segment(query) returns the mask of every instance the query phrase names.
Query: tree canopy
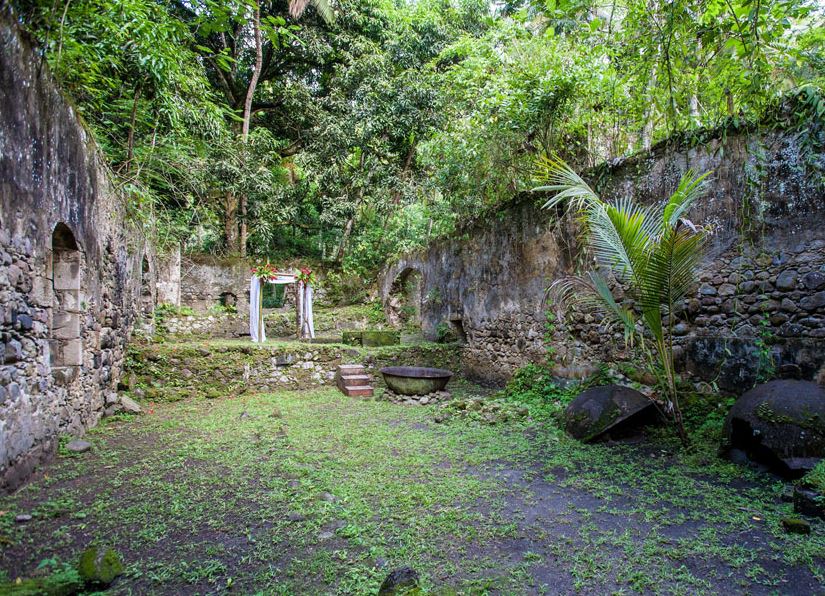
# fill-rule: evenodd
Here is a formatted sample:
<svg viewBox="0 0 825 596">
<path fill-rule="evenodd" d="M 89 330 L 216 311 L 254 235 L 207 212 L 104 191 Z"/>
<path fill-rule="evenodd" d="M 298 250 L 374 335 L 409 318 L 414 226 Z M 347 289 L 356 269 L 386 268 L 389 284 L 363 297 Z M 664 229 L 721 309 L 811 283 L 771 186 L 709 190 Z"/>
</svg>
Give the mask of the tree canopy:
<svg viewBox="0 0 825 596">
<path fill-rule="evenodd" d="M 19 18 L 40 43 L 51 69 L 95 134 L 147 235 L 162 244 L 181 243 L 187 251 L 321 259 L 369 277 L 393 254 L 419 247 L 530 187 L 536 156 L 555 152 L 577 167 L 586 167 L 649 148 L 660 140 L 704 128 L 753 126 L 778 120 L 790 103 L 801 127 L 825 117 L 825 32 L 822 7 L 813 0 L 619 0 L 603 4 L 584 0 L 510 0 L 494 5 L 476 0 L 315 0 L 79 0 L 17 0 Z"/>
</svg>

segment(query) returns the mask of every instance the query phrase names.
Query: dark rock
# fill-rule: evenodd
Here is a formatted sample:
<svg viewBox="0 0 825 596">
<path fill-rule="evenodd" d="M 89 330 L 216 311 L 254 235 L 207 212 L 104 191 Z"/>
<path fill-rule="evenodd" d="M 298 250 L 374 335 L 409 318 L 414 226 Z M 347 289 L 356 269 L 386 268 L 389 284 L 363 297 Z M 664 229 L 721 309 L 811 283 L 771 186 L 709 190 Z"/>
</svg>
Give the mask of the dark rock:
<svg viewBox="0 0 825 596">
<path fill-rule="evenodd" d="M 793 270 L 786 270 L 781 273 L 778 276 L 775 283 L 776 287 L 781 290 L 788 291 L 795 289 L 797 284 L 798 276 L 797 271 Z"/>
<path fill-rule="evenodd" d="M 340 501 L 340 499 L 336 496 L 328 492 L 322 492 L 319 498 L 323 501 L 331 503 L 336 503 Z"/>
<path fill-rule="evenodd" d="M 119 576 L 123 573 L 124 569 L 123 564 L 118 554 L 111 548 L 104 549 L 92 546 L 88 548 L 82 553 L 78 566 L 78 571 L 82 579 L 91 585 L 104 587 L 108 586 Z"/>
<path fill-rule="evenodd" d="M 810 534 L 811 528 L 810 523 L 803 519 L 795 517 L 786 517 L 781 520 L 783 528 L 786 533 L 799 534 Z"/>
<path fill-rule="evenodd" d="M 757 386 L 741 396 L 733 406 L 726 420 L 724 429 L 725 441 L 722 451 L 727 454 L 732 449 L 741 449 L 754 461 L 764 463 L 779 473 L 789 477 L 800 477 L 825 456 L 825 389 L 812 382 L 793 380 L 777 380 Z"/>
<path fill-rule="evenodd" d="M 306 516 L 298 513 L 292 512 L 288 514 L 287 513 L 286 519 L 290 522 L 299 522 L 304 521 L 306 520 Z"/>
<path fill-rule="evenodd" d="M 417 572 L 409 567 L 403 567 L 394 570 L 390 573 L 381 585 L 377 596 L 398 596 L 408 594 L 422 594 L 421 589 L 419 586 L 419 576 Z"/>
<path fill-rule="evenodd" d="M 80 439 L 76 439 L 69 442 L 66 446 L 66 450 L 75 453 L 83 453 L 90 450 L 92 446 L 89 442 Z"/>
<path fill-rule="evenodd" d="M 813 271 L 803 276 L 802 280 L 806 288 L 810 290 L 818 290 L 825 287 L 825 273 L 817 271 Z"/>
<path fill-rule="evenodd" d="M 24 314 L 18 314 L 16 317 L 16 321 L 22 331 L 31 331 L 33 327 L 33 321 L 31 316 Z"/>
<path fill-rule="evenodd" d="M 610 430 L 625 431 L 653 421 L 657 415 L 653 402 L 643 394 L 631 388 L 618 385 L 608 385 L 589 389 L 580 394 L 566 409 L 564 416 L 566 430 L 571 436 L 585 442 L 594 440 Z"/>
<path fill-rule="evenodd" d="M 803 309 L 808 310 L 815 310 L 821 308 L 825 305 L 825 291 L 820 291 L 815 294 L 808 296 L 804 298 L 800 301 L 800 305 Z"/>
<path fill-rule="evenodd" d="M 793 498 L 794 511 L 800 514 L 825 519 L 825 495 L 811 487 L 798 485 L 794 487 Z"/>
</svg>

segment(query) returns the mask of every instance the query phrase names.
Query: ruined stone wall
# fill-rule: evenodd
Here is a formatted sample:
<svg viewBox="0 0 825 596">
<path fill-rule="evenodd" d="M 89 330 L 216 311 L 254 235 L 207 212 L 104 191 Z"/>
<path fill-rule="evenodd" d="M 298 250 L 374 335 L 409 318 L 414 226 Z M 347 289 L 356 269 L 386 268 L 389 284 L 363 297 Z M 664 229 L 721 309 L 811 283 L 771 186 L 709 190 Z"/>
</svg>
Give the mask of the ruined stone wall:
<svg viewBox="0 0 825 596">
<path fill-rule="evenodd" d="M 190 307 L 198 313 L 208 312 L 213 306 L 234 304 L 240 314 L 249 313 L 249 294 L 250 264 L 247 260 L 239 258 L 222 258 L 209 255 L 184 255 L 180 262 L 180 305 Z"/>
<path fill-rule="evenodd" d="M 335 345 L 296 343 L 254 345 L 247 342 L 196 345 L 171 343 L 136 345 L 130 348 L 131 354 L 128 381 L 132 395 L 139 399 L 170 400 L 223 397 L 249 391 L 269 391 L 306 389 L 335 385 L 334 374 L 339 364 L 363 364 L 375 387 L 385 387 L 380 368 L 401 363 L 411 366 L 423 366 L 460 370 L 460 349 L 454 344 L 422 344 L 376 348 L 365 348 Z"/>
<path fill-rule="evenodd" d="M 19 30 L 7 8 L 0 8 L 0 338 L 0 490 L 17 487 L 41 461 L 55 450 L 58 434 L 80 434 L 99 420 L 105 407 L 118 399 L 115 390 L 123 368 L 124 350 L 140 301 L 143 249 L 139 234 L 126 223 L 124 202 L 113 187 L 97 149 L 29 42 Z"/>
<path fill-rule="evenodd" d="M 741 390 L 754 382 L 766 357 L 777 371 L 810 378 L 825 362 L 825 197 L 823 187 L 825 140 L 819 136 L 803 145 L 797 132 L 774 131 L 766 133 L 747 132 L 720 134 L 703 145 L 687 148 L 663 144 L 652 152 L 591 172 L 586 176 L 605 200 L 628 196 L 646 204 L 661 201 L 672 193 L 685 170 L 714 171 L 709 190 L 688 216 L 694 221 L 713 226 L 714 230 L 697 294 L 688 301 L 678 326 L 680 363 L 696 375 L 730 390 Z M 542 198 L 527 193 L 480 223 L 388 267 L 381 279 L 382 300 L 392 310 L 398 280 L 417 271 L 423 279 L 420 292 L 422 330 L 430 339 L 449 328 L 466 338 L 463 361 L 467 375 L 496 385 L 505 382 L 520 365 L 546 359 L 545 334 L 552 338 L 555 362 L 568 370 L 597 361 L 630 358 L 620 334 L 610 334 L 592 315 L 579 315 L 547 330 L 545 289 L 554 281 L 574 270 L 587 256 L 577 244 L 577 229 L 567 217 L 541 209 Z M 769 347 L 758 349 L 760 339 Z"/>
</svg>

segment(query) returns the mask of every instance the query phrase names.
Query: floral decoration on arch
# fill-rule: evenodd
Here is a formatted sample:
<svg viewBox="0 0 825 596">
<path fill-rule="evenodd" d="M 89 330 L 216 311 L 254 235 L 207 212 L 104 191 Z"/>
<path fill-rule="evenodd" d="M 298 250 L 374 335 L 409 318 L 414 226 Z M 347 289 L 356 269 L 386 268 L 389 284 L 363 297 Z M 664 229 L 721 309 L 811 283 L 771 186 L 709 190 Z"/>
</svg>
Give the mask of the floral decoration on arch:
<svg viewBox="0 0 825 596">
<path fill-rule="evenodd" d="M 270 263 L 254 265 L 251 269 L 253 276 L 259 279 L 268 280 L 274 279 L 279 275 L 278 268 Z"/>
<path fill-rule="evenodd" d="M 307 285 L 316 285 L 317 281 L 314 272 L 309 268 L 301 268 L 297 276 L 297 280 Z"/>
</svg>

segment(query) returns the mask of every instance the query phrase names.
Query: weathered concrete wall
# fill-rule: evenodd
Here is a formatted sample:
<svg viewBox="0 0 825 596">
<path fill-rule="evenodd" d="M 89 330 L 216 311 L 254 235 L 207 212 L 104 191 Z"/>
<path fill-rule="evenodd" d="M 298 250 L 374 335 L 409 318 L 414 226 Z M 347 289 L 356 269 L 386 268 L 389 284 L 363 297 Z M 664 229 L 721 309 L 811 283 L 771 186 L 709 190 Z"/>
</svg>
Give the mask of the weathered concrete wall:
<svg viewBox="0 0 825 596">
<path fill-rule="evenodd" d="M 686 347 L 680 354 L 684 365 L 704 379 L 716 379 L 730 390 L 742 389 L 755 378 L 757 335 L 777 340 L 771 349 L 777 366 L 792 369 L 803 376 L 810 376 L 825 362 L 825 285 L 825 197 L 822 183 L 825 166 L 825 141 L 821 134 L 803 147 L 797 134 L 780 132 L 728 134 L 691 149 L 662 145 L 650 153 L 590 173 L 588 177 L 606 200 L 626 196 L 645 203 L 660 201 L 672 193 L 685 170 L 714 171 L 709 191 L 688 216 L 694 221 L 712 225 L 714 232 L 698 293 L 687 305 L 679 336 Z M 416 270 L 422 275 L 421 317 L 424 334 L 435 338 L 440 326 L 451 325 L 467 338 L 463 361 L 468 375 L 492 383 L 501 384 L 522 364 L 545 359 L 545 290 L 552 281 L 572 271 L 584 254 L 576 242 L 576 229 L 569 219 L 540 209 L 541 198 L 528 194 L 476 225 L 388 267 L 381 279 L 382 300 L 390 308 L 394 303 L 392 295 L 399 279 Z M 556 362 L 567 365 L 629 357 L 620 336 L 607 334 L 592 317 L 579 316 L 551 329 Z"/>
<path fill-rule="evenodd" d="M 117 400 L 115 389 L 123 367 L 125 345 L 136 315 L 141 288 L 143 245 L 129 242 L 139 237 L 125 220 L 125 205 L 109 181 L 106 169 L 92 141 L 27 40 L 21 34 L 7 8 L 0 8 L 0 337 L 0 490 L 16 487 L 55 449 L 58 434 L 67 433 L 78 435 L 97 422 L 106 404 Z"/>
</svg>

